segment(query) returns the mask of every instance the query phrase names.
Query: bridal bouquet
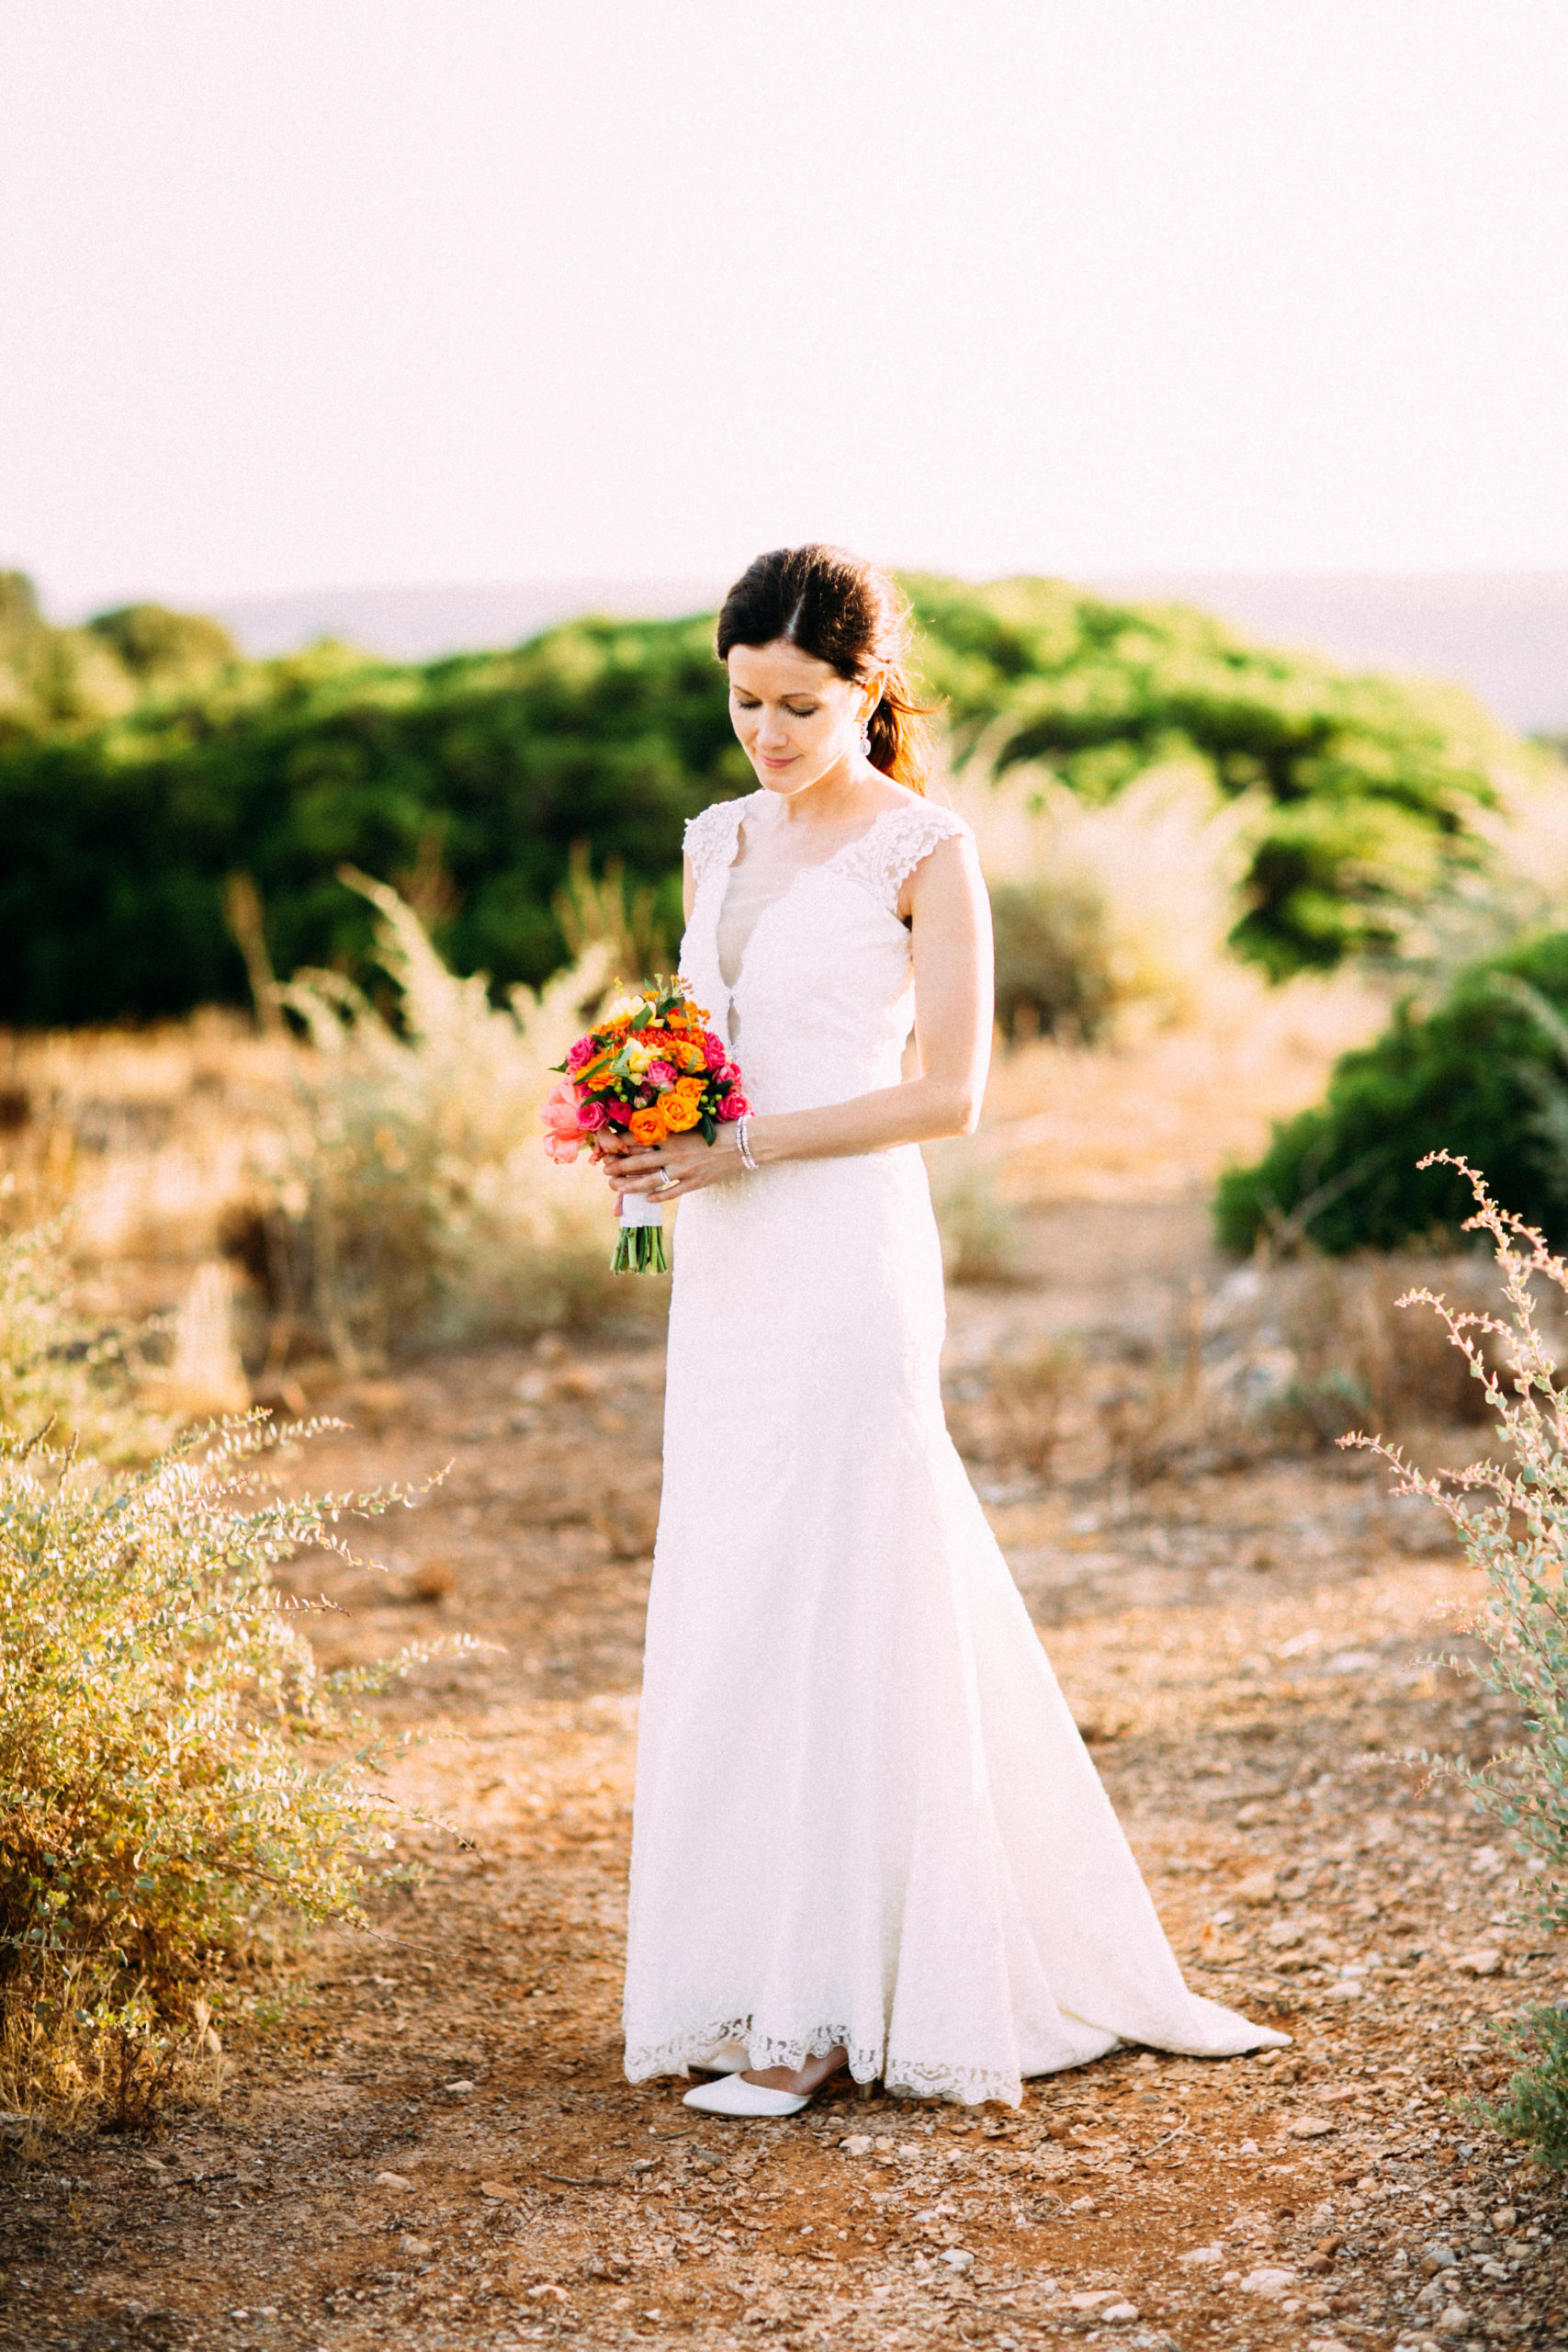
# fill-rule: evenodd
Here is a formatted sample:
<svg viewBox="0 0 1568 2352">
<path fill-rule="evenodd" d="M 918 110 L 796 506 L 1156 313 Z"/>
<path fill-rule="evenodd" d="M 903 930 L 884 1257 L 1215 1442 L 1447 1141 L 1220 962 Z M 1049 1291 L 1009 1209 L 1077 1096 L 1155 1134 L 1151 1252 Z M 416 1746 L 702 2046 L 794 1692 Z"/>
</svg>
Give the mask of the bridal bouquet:
<svg viewBox="0 0 1568 2352">
<path fill-rule="evenodd" d="M 558 1163 L 571 1164 L 585 1143 L 592 1149 L 608 1133 L 618 1132 L 640 1146 L 656 1147 L 672 1134 L 695 1130 L 711 1146 L 719 1123 L 733 1122 L 749 1113 L 739 1074 L 722 1040 L 705 1026 L 709 1014 L 693 1001 L 683 981 L 656 976 L 652 987 L 615 999 L 601 1022 L 571 1047 L 544 1107 L 545 1149 Z M 661 1213 L 654 1194 L 624 1193 L 613 1272 L 666 1271 Z"/>
</svg>

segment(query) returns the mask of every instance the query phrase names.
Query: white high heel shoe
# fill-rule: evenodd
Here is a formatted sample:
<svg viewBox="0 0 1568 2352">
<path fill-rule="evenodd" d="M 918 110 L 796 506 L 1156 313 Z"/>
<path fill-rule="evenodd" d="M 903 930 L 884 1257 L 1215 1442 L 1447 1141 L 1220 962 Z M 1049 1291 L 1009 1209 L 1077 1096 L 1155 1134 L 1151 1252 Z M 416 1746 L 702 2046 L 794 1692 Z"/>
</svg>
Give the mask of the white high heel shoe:
<svg viewBox="0 0 1568 2352">
<path fill-rule="evenodd" d="M 705 2113 L 737 2118 L 783 2117 L 796 2114 L 807 2106 L 813 2094 L 795 2095 L 749 2082 L 741 2072 L 736 2071 L 709 2083 L 697 2086 L 684 2095 L 683 2104 Z"/>
</svg>

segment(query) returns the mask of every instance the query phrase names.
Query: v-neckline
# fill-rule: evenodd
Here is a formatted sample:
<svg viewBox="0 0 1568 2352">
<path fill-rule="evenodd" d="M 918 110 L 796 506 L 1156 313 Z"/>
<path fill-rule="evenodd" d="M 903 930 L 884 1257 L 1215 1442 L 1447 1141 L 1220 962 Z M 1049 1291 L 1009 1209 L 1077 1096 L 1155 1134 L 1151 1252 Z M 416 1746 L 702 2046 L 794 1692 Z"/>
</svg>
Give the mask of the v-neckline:
<svg viewBox="0 0 1568 2352">
<path fill-rule="evenodd" d="M 781 890 L 763 906 L 748 933 L 736 970 L 734 982 L 726 980 L 719 956 L 719 933 L 729 883 L 739 861 L 746 808 L 760 795 L 745 795 L 737 805 L 739 812 L 735 828 L 730 854 L 721 869 L 723 888 L 718 895 L 714 916 L 714 966 L 726 989 L 729 1009 L 742 982 L 750 949 L 757 933 L 768 917 L 787 900 L 798 882 L 806 874 L 829 871 L 840 858 L 864 841 L 887 819 L 902 812 L 897 805 L 881 808 L 866 826 L 823 859 L 799 863 Z"/>
</svg>

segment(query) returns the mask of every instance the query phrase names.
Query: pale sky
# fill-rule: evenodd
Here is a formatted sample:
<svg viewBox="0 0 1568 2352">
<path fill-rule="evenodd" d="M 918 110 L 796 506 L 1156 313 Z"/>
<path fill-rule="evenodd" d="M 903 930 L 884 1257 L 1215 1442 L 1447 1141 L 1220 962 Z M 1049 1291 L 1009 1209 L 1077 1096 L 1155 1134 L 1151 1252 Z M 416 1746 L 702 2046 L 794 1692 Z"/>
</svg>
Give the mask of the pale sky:
<svg viewBox="0 0 1568 2352">
<path fill-rule="evenodd" d="M 1568 8 L 1562 0 L 0 0 L 0 562 L 31 570 L 57 611 L 140 594 L 186 601 L 336 584 L 732 573 L 761 546 L 826 536 L 889 560 L 964 572 L 1562 568 L 1568 560 Z"/>
</svg>

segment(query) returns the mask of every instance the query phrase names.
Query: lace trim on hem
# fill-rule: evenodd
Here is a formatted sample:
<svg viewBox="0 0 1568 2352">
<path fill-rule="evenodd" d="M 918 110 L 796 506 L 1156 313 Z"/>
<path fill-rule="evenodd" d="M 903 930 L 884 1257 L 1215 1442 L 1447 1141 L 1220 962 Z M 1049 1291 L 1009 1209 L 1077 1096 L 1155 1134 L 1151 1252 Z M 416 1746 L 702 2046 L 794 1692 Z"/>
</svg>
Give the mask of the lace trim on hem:
<svg viewBox="0 0 1568 2352">
<path fill-rule="evenodd" d="M 624 2070 L 630 2082 L 684 2072 L 731 2041 L 746 2045 L 751 2068 L 758 2071 L 777 2066 L 794 2070 L 840 2044 L 847 2050 L 850 2074 L 858 2084 L 881 2080 L 893 2095 L 977 2105 L 992 2100 L 1017 2106 L 1022 2098 L 1021 2078 L 992 2071 L 896 2063 L 888 2072 L 882 2048 L 857 2044 L 847 2027 L 821 2027 L 806 2036 L 785 2039 L 754 2036 L 749 2019 L 743 2018 L 683 2033 L 658 2045 L 627 2045 Z"/>
</svg>

